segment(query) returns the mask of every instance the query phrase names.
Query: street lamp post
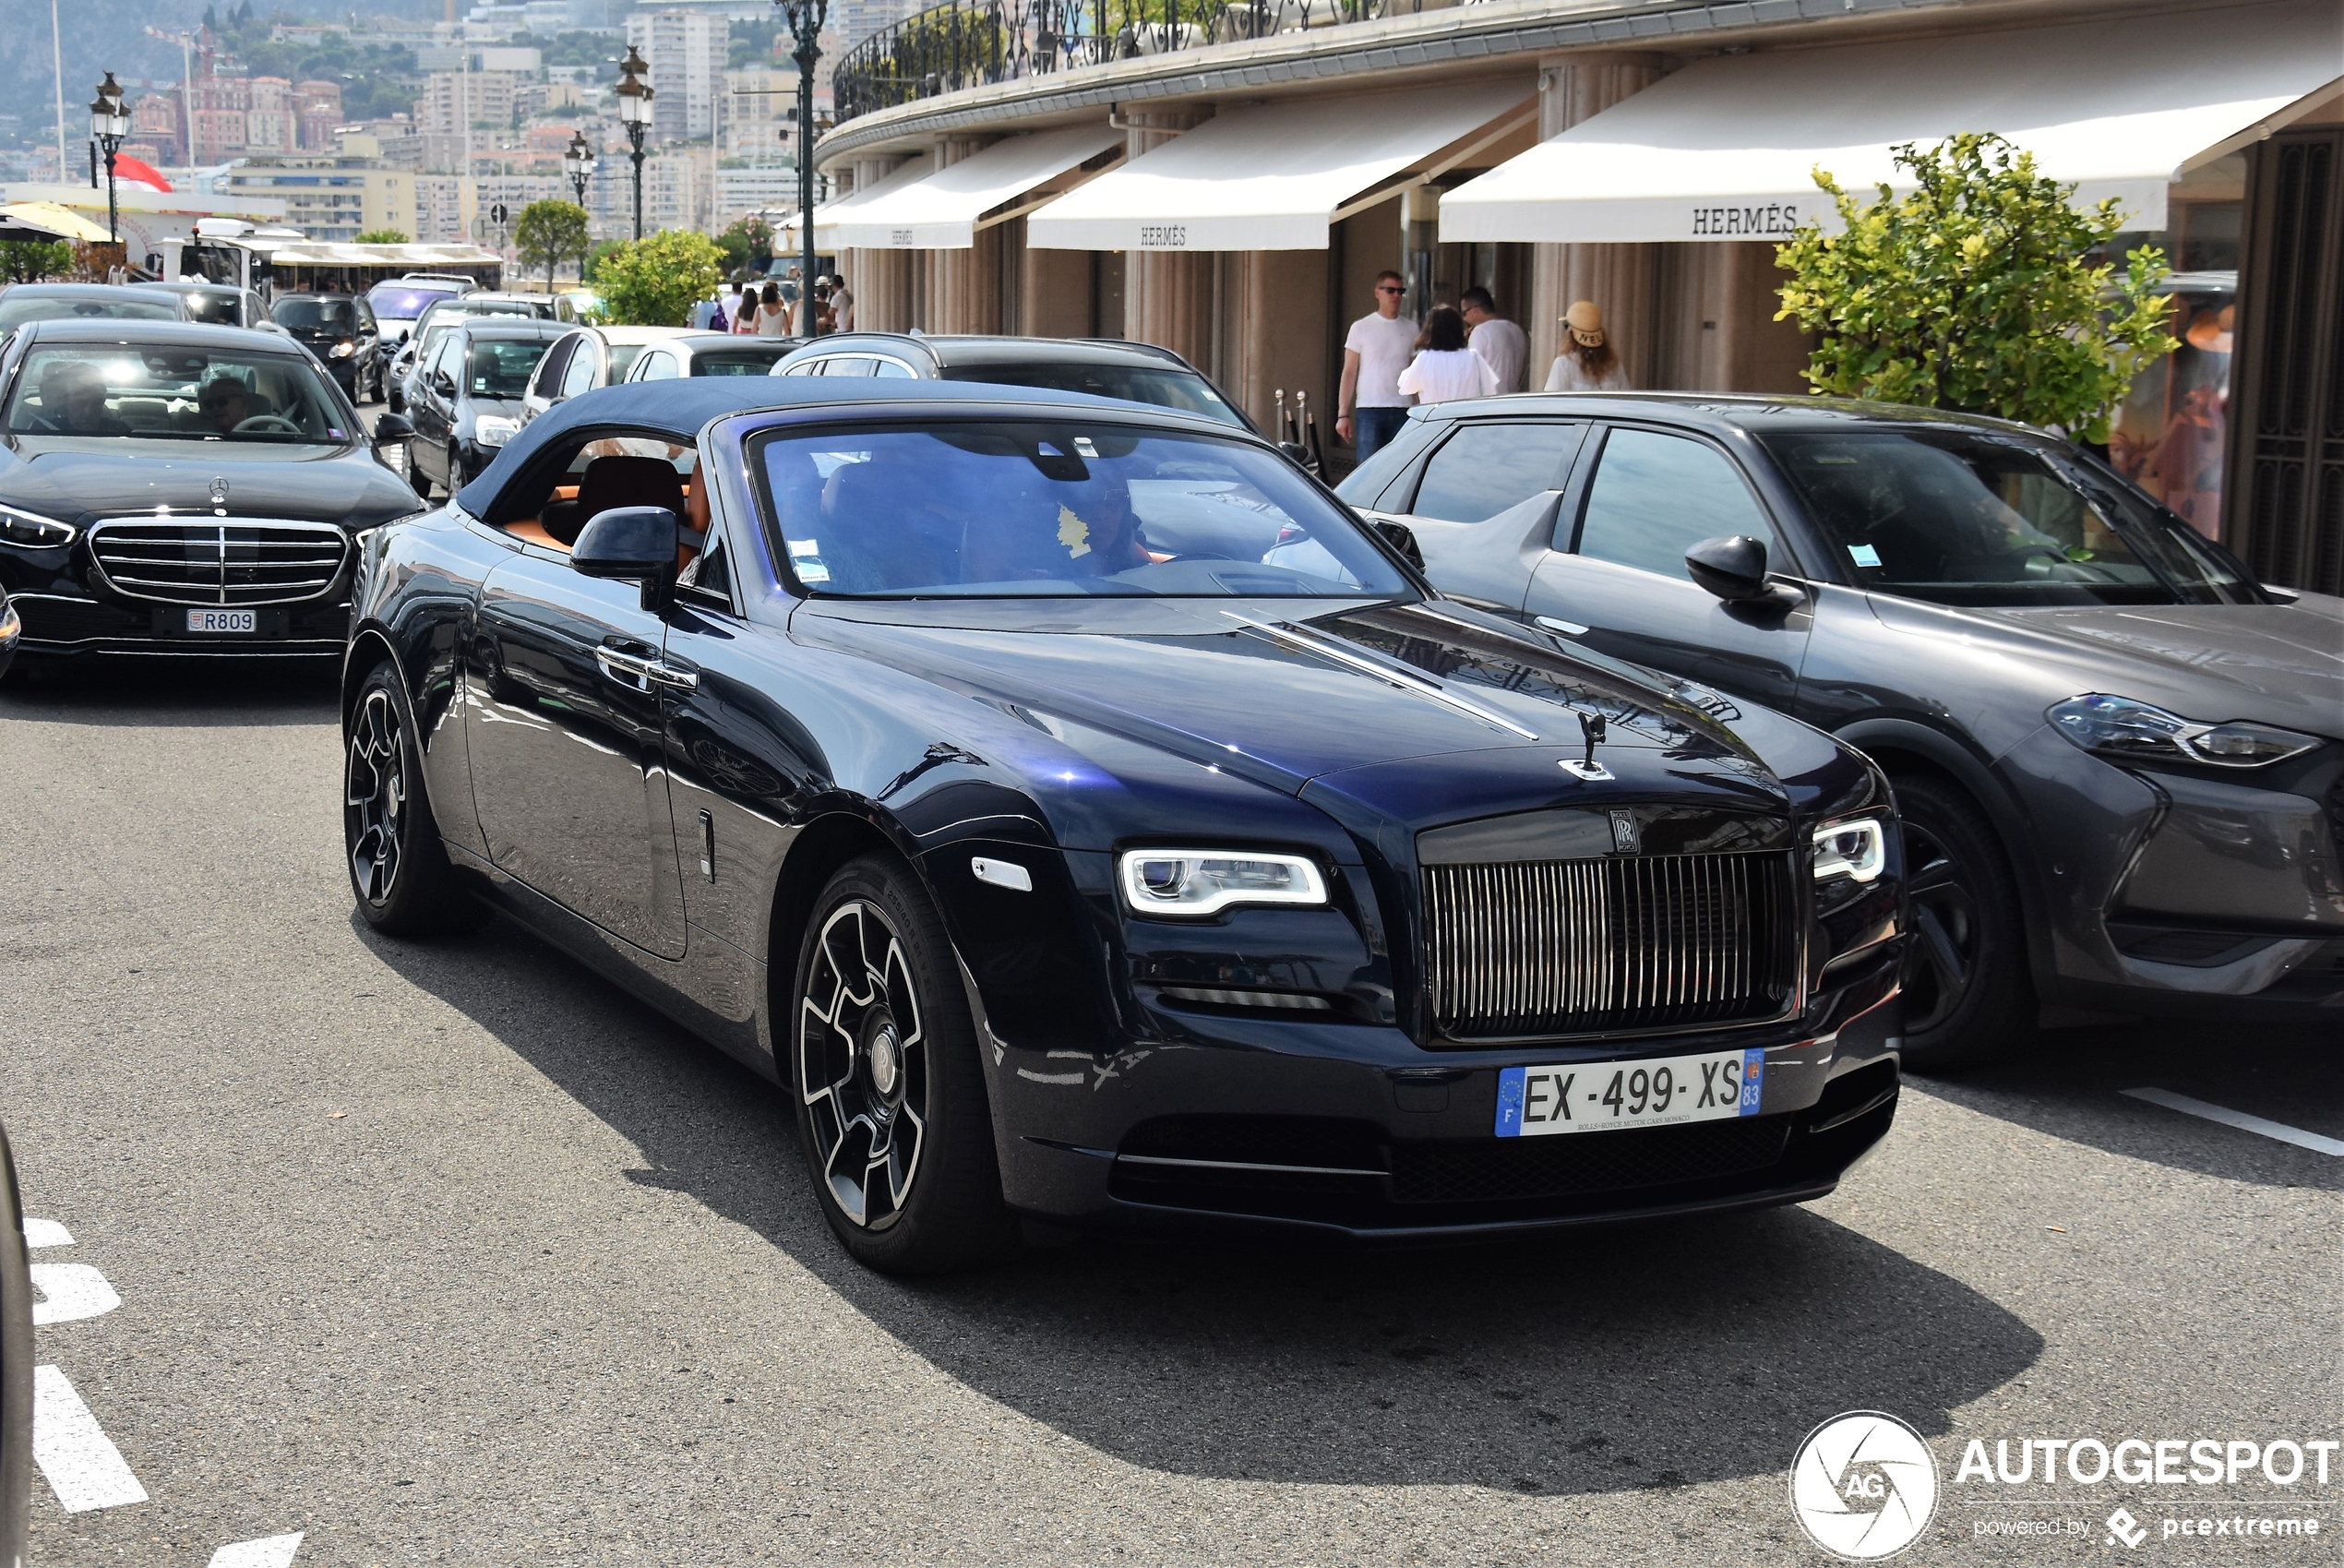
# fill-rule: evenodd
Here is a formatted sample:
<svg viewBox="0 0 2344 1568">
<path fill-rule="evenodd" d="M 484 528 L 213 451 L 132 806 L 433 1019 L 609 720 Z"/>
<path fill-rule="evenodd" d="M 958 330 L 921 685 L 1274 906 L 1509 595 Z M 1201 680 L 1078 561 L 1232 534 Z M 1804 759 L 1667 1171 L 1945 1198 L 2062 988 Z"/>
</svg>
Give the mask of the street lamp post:
<svg viewBox="0 0 2344 1568">
<path fill-rule="evenodd" d="M 129 132 L 129 114 L 122 90 L 109 69 L 90 107 L 91 133 L 103 156 L 107 175 L 110 241 L 120 243 L 115 176 L 118 150 Z"/>
<path fill-rule="evenodd" d="M 621 62 L 622 77 L 616 89 L 618 115 L 630 140 L 633 179 L 634 238 L 639 241 L 643 237 L 642 174 L 645 138 L 650 126 L 653 90 L 646 78 L 652 70 L 631 43 L 625 60 Z"/>
<path fill-rule="evenodd" d="M 598 162 L 592 146 L 586 139 L 581 130 L 577 130 L 564 153 L 564 160 L 576 203 L 582 210 L 586 206 L 586 195 L 589 183 L 598 165 Z M 585 256 L 581 254 L 580 260 L 581 283 Z M 551 286 L 551 271 L 549 268 L 549 290 Z"/>
<path fill-rule="evenodd" d="M 817 264 L 814 222 L 813 106 L 815 72 L 820 57 L 819 36 L 825 24 L 828 0 L 774 0 L 794 40 L 793 58 L 799 71 L 796 150 L 801 234 L 801 269 L 799 292 L 807 337 L 819 336 L 819 327 L 812 293 Z"/>
</svg>

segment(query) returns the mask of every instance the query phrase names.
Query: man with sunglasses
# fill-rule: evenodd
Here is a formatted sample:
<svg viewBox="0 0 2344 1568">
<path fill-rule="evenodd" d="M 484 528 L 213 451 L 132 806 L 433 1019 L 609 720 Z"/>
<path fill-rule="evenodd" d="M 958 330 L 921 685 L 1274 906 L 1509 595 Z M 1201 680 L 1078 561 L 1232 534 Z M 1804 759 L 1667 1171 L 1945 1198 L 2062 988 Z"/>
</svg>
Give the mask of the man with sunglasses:
<svg viewBox="0 0 2344 1568">
<path fill-rule="evenodd" d="M 1405 285 L 1397 271 L 1380 272 L 1375 281 L 1377 310 L 1351 324 L 1346 339 L 1335 430 L 1339 438 L 1354 443 L 1358 461 L 1364 462 L 1401 431 L 1412 398 L 1399 390 L 1398 380 L 1413 355 L 1418 328 L 1399 312 Z"/>
</svg>

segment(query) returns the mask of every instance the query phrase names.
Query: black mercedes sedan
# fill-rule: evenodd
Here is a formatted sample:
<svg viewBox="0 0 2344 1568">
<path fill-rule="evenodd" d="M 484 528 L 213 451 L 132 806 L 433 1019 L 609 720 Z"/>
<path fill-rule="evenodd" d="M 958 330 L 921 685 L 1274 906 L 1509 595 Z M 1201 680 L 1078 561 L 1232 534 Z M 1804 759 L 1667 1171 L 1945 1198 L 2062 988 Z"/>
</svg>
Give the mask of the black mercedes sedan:
<svg viewBox="0 0 2344 1568">
<path fill-rule="evenodd" d="M 41 320 L 19 328 L 0 353 L 0 584 L 23 624 L 17 664 L 79 654 L 333 654 L 347 640 L 353 540 L 367 530 L 420 509 L 411 491 L 375 455 L 352 407 L 303 349 L 280 333 L 138 319 Z"/>
<path fill-rule="evenodd" d="M 891 1272 L 948 1268 L 1013 1241 L 1017 1222 L 1394 1240 L 1530 1231 L 1602 1219 L 1799 1202 L 1824 1193 L 1888 1129 L 1896 1105 L 1903 895 L 1899 842 L 1881 770 L 1822 732 L 1685 682 L 1661 682 L 1434 594 L 1397 552 L 1263 441 L 1213 421 L 1066 394 L 938 385 L 696 378 L 592 392 L 537 420 L 446 508 L 369 536 L 344 684 L 346 849 L 361 916 L 393 935 L 460 927 L 482 898 L 784 1086 L 818 1203 L 855 1256 Z"/>
<path fill-rule="evenodd" d="M 2019 425 L 1915 409 L 1812 399 L 1557 395 L 1436 405 L 1341 486 L 1346 499 L 1413 530 L 1436 584 L 1573 645 L 1591 647 L 1786 711 L 1860 747 L 1891 773 L 1905 824 L 1916 928 L 1904 1061 L 1914 1070 L 1961 1067 L 2021 1047 L 2039 1025 L 2139 1014 L 2283 1022 L 2334 1020 L 2344 995 L 2344 600 L 2261 586 L 2236 560 L 2082 451 Z"/>
</svg>

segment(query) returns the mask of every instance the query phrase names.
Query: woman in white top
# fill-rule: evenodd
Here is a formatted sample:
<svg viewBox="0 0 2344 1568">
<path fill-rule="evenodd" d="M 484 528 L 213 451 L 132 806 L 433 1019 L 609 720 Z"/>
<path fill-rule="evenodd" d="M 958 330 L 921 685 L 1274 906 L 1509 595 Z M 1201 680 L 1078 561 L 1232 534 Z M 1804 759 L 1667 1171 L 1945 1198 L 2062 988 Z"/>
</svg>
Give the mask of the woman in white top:
<svg viewBox="0 0 2344 1568">
<path fill-rule="evenodd" d="M 1463 317 L 1454 308 L 1436 305 L 1417 339 L 1415 357 L 1399 377 L 1398 390 L 1415 396 L 1419 405 L 1495 394 L 1496 380 L 1487 362 L 1468 349 Z"/>
<path fill-rule="evenodd" d="M 1565 327 L 1561 353 L 1553 361 L 1544 389 L 1550 392 L 1626 391 L 1632 389 L 1620 360 L 1608 342 L 1599 308 L 1590 301 L 1574 301 L 1562 319 Z"/>
<path fill-rule="evenodd" d="M 765 337 L 789 337 L 789 311 L 781 299 L 780 290 L 775 283 L 769 281 L 763 287 L 761 294 L 762 302 L 757 317 L 757 334 Z"/>
</svg>

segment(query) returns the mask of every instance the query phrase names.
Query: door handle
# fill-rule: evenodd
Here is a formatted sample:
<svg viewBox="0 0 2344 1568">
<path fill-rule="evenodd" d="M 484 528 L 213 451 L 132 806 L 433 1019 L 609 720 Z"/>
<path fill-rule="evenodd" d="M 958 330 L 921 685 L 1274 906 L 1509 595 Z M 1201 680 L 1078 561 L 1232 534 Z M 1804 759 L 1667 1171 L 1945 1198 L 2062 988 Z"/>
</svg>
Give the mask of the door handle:
<svg viewBox="0 0 2344 1568">
<path fill-rule="evenodd" d="M 648 692 L 655 686 L 687 691 L 697 690 L 700 677 L 696 672 L 667 664 L 661 660 L 635 655 L 607 647 L 596 649 L 596 658 L 604 672 L 616 682 L 636 690 Z"/>
<path fill-rule="evenodd" d="M 1586 626 L 1555 617 L 1541 615 L 1535 617 L 1537 624 L 1545 629 L 1573 637 L 1583 635 L 1589 629 Z"/>
<path fill-rule="evenodd" d="M 687 691 L 696 691 L 700 680 L 697 673 L 662 661 L 652 665 L 646 673 L 650 681 L 673 689 Z"/>
</svg>

